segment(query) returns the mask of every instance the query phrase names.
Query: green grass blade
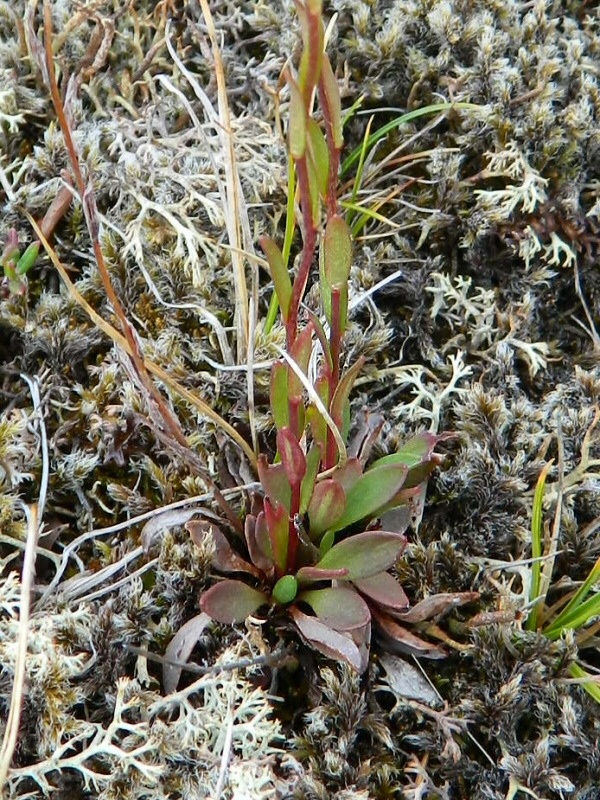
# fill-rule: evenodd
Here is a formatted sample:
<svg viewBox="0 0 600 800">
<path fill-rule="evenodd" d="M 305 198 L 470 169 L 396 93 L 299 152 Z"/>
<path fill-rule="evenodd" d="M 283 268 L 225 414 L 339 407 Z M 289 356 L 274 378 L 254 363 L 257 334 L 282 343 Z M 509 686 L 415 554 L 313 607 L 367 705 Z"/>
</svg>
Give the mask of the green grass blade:
<svg viewBox="0 0 600 800">
<path fill-rule="evenodd" d="M 543 501 L 546 481 L 548 473 L 554 464 L 552 460 L 545 465 L 540 474 L 535 489 L 532 512 L 531 531 L 531 542 L 532 558 L 537 560 L 533 561 L 531 568 L 531 582 L 529 600 L 530 604 L 536 602 L 540 595 L 541 571 L 542 541 L 543 513 Z M 540 604 L 536 604 L 532 609 L 525 626 L 527 630 L 533 631 L 537 629 L 539 609 Z"/>
<path fill-rule="evenodd" d="M 555 639 L 559 637 L 564 630 L 569 629 L 579 630 L 585 626 L 592 617 L 600 616 L 600 593 L 595 593 L 592 597 L 586 598 L 593 587 L 600 579 L 600 559 L 598 559 L 585 581 L 568 604 L 555 619 L 543 632 L 548 638 Z"/>
<path fill-rule="evenodd" d="M 432 104 L 406 113 L 392 120 L 384 125 L 374 133 L 369 136 L 367 142 L 367 149 L 371 149 L 379 140 L 385 137 L 388 133 L 401 126 L 421 116 L 444 112 L 453 109 L 478 109 L 482 107 L 480 105 L 464 102 L 456 103 L 442 103 Z M 343 177 L 359 160 L 363 152 L 364 141 L 343 160 L 341 168 L 341 176 Z"/>
<path fill-rule="evenodd" d="M 355 204 L 358 193 L 362 185 L 362 181 L 369 137 L 371 128 L 375 116 L 371 116 L 368 121 L 363 140 L 359 159 L 351 195 L 350 203 Z M 349 226 L 351 226 L 356 212 L 347 214 L 347 222 Z M 353 211 L 351 207 L 349 211 Z"/>
<path fill-rule="evenodd" d="M 595 680 L 582 680 L 581 685 L 584 690 L 588 692 L 593 699 L 600 704 L 600 686 Z M 594 678 L 591 674 L 586 671 L 577 663 L 572 664 L 569 670 L 572 677 L 579 679 Z"/>
</svg>

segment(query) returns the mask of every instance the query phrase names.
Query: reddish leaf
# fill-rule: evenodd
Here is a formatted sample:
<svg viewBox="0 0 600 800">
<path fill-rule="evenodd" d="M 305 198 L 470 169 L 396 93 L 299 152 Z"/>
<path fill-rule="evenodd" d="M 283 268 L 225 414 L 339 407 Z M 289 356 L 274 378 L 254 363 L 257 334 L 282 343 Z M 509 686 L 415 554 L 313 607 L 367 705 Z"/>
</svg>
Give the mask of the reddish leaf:
<svg viewBox="0 0 600 800">
<path fill-rule="evenodd" d="M 202 612 L 185 623 L 175 634 L 167 646 L 165 653 L 165 660 L 173 662 L 178 662 L 183 666 L 173 663 L 163 663 L 163 685 L 166 695 L 176 691 L 183 667 L 187 662 L 200 637 L 208 624 L 212 621 L 210 616 L 206 613 Z"/>
<path fill-rule="evenodd" d="M 258 470 L 259 478 L 266 496 L 271 500 L 281 504 L 289 513 L 291 498 L 291 489 L 289 480 L 284 465 L 280 463 L 271 465 L 268 464 L 266 456 L 262 453 L 258 458 Z"/>
<path fill-rule="evenodd" d="M 328 530 L 339 531 L 363 519 L 368 520 L 373 518 L 384 508 L 403 486 L 407 472 L 407 467 L 401 464 L 397 465 L 390 464 L 381 468 L 367 472 L 358 479 L 350 489 L 346 490 L 346 503 L 344 514 Z"/>
<path fill-rule="evenodd" d="M 232 624 L 243 621 L 269 600 L 264 593 L 255 589 L 240 581 L 234 580 L 226 580 L 216 584 L 201 595 L 200 602 L 201 609 L 213 619 L 224 624 Z"/>
<path fill-rule="evenodd" d="M 299 332 L 290 350 L 290 356 L 303 374 L 307 374 L 313 347 L 313 328 L 310 322 Z M 295 398 L 300 401 L 303 397 L 304 389 L 302 382 L 292 369 L 288 367 L 288 386 L 289 384 L 288 394 L 290 398 Z"/>
<path fill-rule="evenodd" d="M 291 431 L 288 427 L 283 427 L 277 433 L 277 446 L 281 461 L 290 485 L 296 486 L 300 484 L 306 472 L 306 458 L 298 442 Z"/>
<path fill-rule="evenodd" d="M 298 570 L 296 577 L 300 583 L 308 583 L 329 580 L 346 579 L 348 576 L 348 571 L 346 568 L 336 569 L 321 569 L 317 567 L 306 566 Z"/>
<path fill-rule="evenodd" d="M 327 117 L 331 120 L 333 142 L 336 149 L 340 150 L 343 144 L 343 126 L 341 108 L 341 100 L 339 87 L 329 60 L 327 54 L 323 52 L 321 67 L 320 91 L 322 90 L 324 101 L 327 107 Z"/>
<path fill-rule="evenodd" d="M 414 623 L 422 622 L 446 614 L 452 609 L 468 603 L 473 602 L 479 598 L 479 592 L 464 592 L 462 593 L 439 593 L 428 597 L 424 599 L 405 612 L 397 617 L 403 621 Z"/>
<path fill-rule="evenodd" d="M 337 469 L 334 474 L 334 478 L 342 487 L 347 494 L 349 492 L 363 474 L 362 466 L 357 458 L 349 458 L 344 465 L 344 466 Z"/>
<path fill-rule="evenodd" d="M 267 576 L 274 567 L 273 561 L 268 554 L 271 550 L 270 540 L 268 534 L 264 512 L 260 512 L 257 518 L 250 515 L 246 516 L 244 527 L 244 533 L 249 555 L 253 564 Z M 259 532 L 262 527 L 262 547 L 259 539 Z M 266 553 L 263 546 L 269 549 Z"/>
<path fill-rule="evenodd" d="M 385 609 L 392 609 L 396 611 L 405 611 L 409 606 L 409 600 L 401 586 L 395 578 L 389 572 L 382 572 L 371 577 L 352 581 L 359 591 Z"/>
<path fill-rule="evenodd" d="M 378 630 L 382 633 L 386 649 L 409 653 L 422 657 L 434 659 L 441 659 L 446 657 L 446 652 L 441 648 L 422 639 L 406 630 L 386 615 L 372 609 L 371 612 L 373 618 L 377 624 Z"/>
<path fill-rule="evenodd" d="M 310 523 L 309 532 L 310 537 L 313 541 L 318 540 L 325 531 L 331 528 L 344 512 L 346 495 L 342 487 L 335 479 L 326 479 L 316 484 L 313 493 L 308 509 L 309 523 Z"/>
<path fill-rule="evenodd" d="M 218 528 L 210 525 L 210 529 L 215 545 L 215 552 L 212 560 L 213 566 L 220 571 L 228 573 L 231 572 L 246 572 L 256 577 L 260 577 L 261 573 L 256 567 L 245 560 L 234 550 L 225 536 Z"/>
<path fill-rule="evenodd" d="M 316 618 L 304 614 L 293 606 L 289 611 L 300 632 L 312 647 L 327 656 L 347 663 L 355 670 L 360 673 L 364 672 L 368 663 L 368 657 L 365 657 L 364 651 L 349 634 L 335 631 Z"/>
<path fill-rule="evenodd" d="M 302 95 L 296 82 L 288 71 L 287 80 L 290 93 L 290 103 L 288 119 L 288 145 L 289 153 L 295 161 L 302 159 L 305 153 L 306 145 L 306 114 Z"/>
<path fill-rule="evenodd" d="M 405 537 L 390 532 L 378 531 L 372 531 L 351 536 L 335 545 L 325 554 L 315 567 L 322 569 L 348 569 L 348 580 L 358 580 L 376 575 L 392 566 L 405 545 Z"/>
<path fill-rule="evenodd" d="M 357 377 L 364 363 L 365 359 L 361 356 L 344 374 L 339 383 L 332 399 L 330 413 L 337 425 L 342 428 L 344 416 L 344 410 L 348 403 L 350 393 Z"/>
<path fill-rule="evenodd" d="M 367 605 L 357 592 L 350 588 L 339 586 L 322 589 L 311 590 L 303 592 L 298 596 L 298 601 L 306 602 L 325 625 L 338 631 L 345 631 L 364 627 L 370 620 L 371 616 Z"/>
</svg>

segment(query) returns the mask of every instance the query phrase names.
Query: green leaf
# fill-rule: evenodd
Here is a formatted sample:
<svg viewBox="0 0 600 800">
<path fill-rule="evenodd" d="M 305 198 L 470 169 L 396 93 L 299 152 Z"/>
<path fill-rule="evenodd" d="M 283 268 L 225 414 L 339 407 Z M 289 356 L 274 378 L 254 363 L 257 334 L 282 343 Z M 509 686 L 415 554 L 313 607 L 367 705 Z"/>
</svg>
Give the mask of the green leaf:
<svg viewBox="0 0 600 800">
<path fill-rule="evenodd" d="M 580 686 L 597 702 L 600 703 L 600 686 L 594 678 L 595 676 L 585 670 L 576 662 L 570 666 L 569 671 L 570 675 L 575 678 L 581 680 Z"/>
<path fill-rule="evenodd" d="M 325 479 L 315 485 L 312 497 L 308 507 L 309 525 L 309 535 L 312 541 L 318 541 L 324 532 L 333 526 L 344 512 L 346 496 L 342 486 L 334 479 Z"/>
<path fill-rule="evenodd" d="M 590 597 L 585 599 L 590 592 L 600 579 L 600 558 L 596 563 L 581 586 L 566 607 L 558 615 L 552 623 L 543 629 L 544 635 L 553 640 L 559 638 L 564 631 L 568 629 L 579 630 L 583 628 L 595 617 L 600 616 L 600 592 L 594 594 Z"/>
<path fill-rule="evenodd" d="M 272 279 L 284 322 L 288 320 L 289 306 L 292 294 L 292 285 L 288 270 L 282 254 L 277 245 L 270 237 L 262 236 L 259 241 L 268 261 L 270 273 Z"/>
<path fill-rule="evenodd" d="M 331 526 L 330 531 L 339 531 L 361 520 L 369 520 L 377 515 L 401 489 L 406 478 L 407 472 L 407 466 L 390 464 L 363 474 L 346 493 L 346 506 L 343 515 Z"/>
<path fill-rule="evenodd" d="M 344 421 L 344 409 L 349 399 L 349 396 L 355 381 L 364 363 L 364 357 L 361 356 L 344 374 L 340 381 L 334 394 L 330 409 L 331 416 L 338 427 L 342 428 Z"/>
<path fill-rule="evenodd" d="M 270 405 L 276 428 L 280 429 L 285 426 L 289 425 L 288 379 L 289 368 L 283 361 L 276 361 L 271 368 L 270 399 Z"/>
<path fill-rule="evenodd" d="M 15 268 L 15 272 L 20 276 L 25 275 L 35 263 L 39 255 L 40 243 L 36 241 L 30 244 L 19 259 Z"/>
<path fill-rule="evenodd" d="M 313 494 L 316 478 L 318 474 L 321 458 L 321 448 L 318 444 L 313 443 L 310 448 L 306 457 L 306 472 L 301 484 L 301 495 L 299 512 L 302 516 L 306 513 Z"/>
<path fill-rule="evenodd" d="M 233 624 L 243 621 L 269 600 L 264 593 L 255 589 L 240 581 L 234 580 L 225 580 L 215 585 L 201 595 L 200 602 L 201 610 L 217 621 L 226 624 Z"/>
<path fill-rule="evenodd" d="M 321 197 L 326 197 L 328 183 L 329 161 L 329 154 L 326 141 L 323 133 L 318 123 L 314 119 L 309 118 L 307 124 L 308 141 L 310 157 L 314 166 L 315 173 L 318 181 L 319 190 Z"/>
<path fill-rule="evenodd" d="M 529 601 L 534 604 L 540 596 L 540 588 L 542 564 L 540 560 L 543 549 L 543 501 L 547 476 L 553 464 L 553 459 L 543 467 L 538 479 L 534 495 L 531 526 L 531 537 L 532 559 L 539 559 L 533 561 L 531 567 L 531 577 Z M 537 602 L 531 610 L 525 625 L 527 630 L 533 631 L 537 630 L 540 609 Z"/>
<path fill-rule="evenodd" d="M 347 587 L 331 587 L 329 588 L 304 591 L 298 596 L 298 600 L 308 604 L 323 623 L 334 630 L 341 631 L 350 630 L 363 627 L 368 624 L 371 618 L 368 606 L 358 593 Z"/>
<path fill-rule="evenodd" d="M 324 569 L 348 569 L 348 580 L 358 580 L 371 577 L 386 570 L 393 565 L 405 545 L 405 539 L 402 535 L 381 531 L 371 531 L 348 537 L 332 547 L 315 566 Z"/>
<path fill-rule="evenodd" d="M 338 215 L 333 215 L 328 220 L 323 239 L 323 254 L 325 275 L 330 287 L 336 286 L 341 287 L 347 285 L 352 261 L 352 244 L 350 231 L 344 219 Z"/>
<path fill-rule="evenodd" d="M 296 162 L 304 157 L 306 149 L 306 114 L 302 95 L 296 82 L 288 72 L 287 81 L 290 93 L 289 125 L 288 126 L 288 141 L 289 153 Z"/>
<path fill-rule="evenodd" d="M 295 599 L 298 589 L 298 581 L 293 575 L 284 575 L 278 580 L 273 589 L 273 597 L 280 605 L 287 605 Z"/>
<path fill-rule="evenodd" d="M 284 506 L 276 502 L 271 502 L 269 498 L 265 498 L 264 503 L 264 509 L 274 562 L 278 568 L 282 573 L 286 571 L 289 537 L 289 518 L 288 513 Z"/>
</svg>

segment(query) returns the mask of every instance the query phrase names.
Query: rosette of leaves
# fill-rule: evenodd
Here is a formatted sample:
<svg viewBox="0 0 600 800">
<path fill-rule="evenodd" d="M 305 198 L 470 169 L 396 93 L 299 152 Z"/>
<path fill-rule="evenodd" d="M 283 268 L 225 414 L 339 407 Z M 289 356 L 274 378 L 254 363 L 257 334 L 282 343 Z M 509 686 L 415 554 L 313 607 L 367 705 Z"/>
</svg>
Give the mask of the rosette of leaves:
<svg viewBox="0 0 600 800">
<path fill-rule="evenodd" d="M 347 662 L 359 672 L 367 667 L 372 623 L 376 623 L 385 635 L 403 644 L 412 636 L 401 625 L 409 606 L 408 598 L 395 577 L 389 572 L 407 541 L 400 531 L 371 527 L 391 509 L 406 507 L 406 526 L 410 518 L 409 506 L 424 489 L 424 482 L 438 460 L 432 450 L 439 438 L 426 432 L 415 437 L 396 453 L 380 459 L 364 469 L 359 457 L 349 457 L 333 470 L 318 472 L 324 443 L 313 440 L 306 454 L 286 424 L 277 431 L 279 461 L 269 464 L 263 455 L 259 460 L 259 471 L 265 495 L 258 499 L 257 513 L 246 516 L 243 538 L 231 543 L 220 529 L 210 526 L 216 545 L 213 566 L 222 573 L 239 573 L 243 578 L 223 579 L 204 592 L 200 600 L 201 610 L 219 622 L 233 624 L 263 610 L 274 616 L 288 615 L 309 644 L 326 655 Z M 192 521 L 187 525 L 193 536 L 202 531 L 205 523 Z"/>
</svg>

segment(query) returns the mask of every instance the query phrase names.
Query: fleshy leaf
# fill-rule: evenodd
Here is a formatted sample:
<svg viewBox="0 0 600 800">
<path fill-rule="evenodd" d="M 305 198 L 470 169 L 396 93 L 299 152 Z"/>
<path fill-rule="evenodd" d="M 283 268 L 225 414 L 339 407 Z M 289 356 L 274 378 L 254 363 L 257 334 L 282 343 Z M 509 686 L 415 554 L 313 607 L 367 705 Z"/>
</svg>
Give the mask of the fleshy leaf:
<svg viewBox="0 0 600 800">
<path fill-rule="evenodd" d="M 316 176 L 318 181 L 319 191 L 322 197 L 326 197 L 329 168 L 329 155 L 326 141 L 323 133 L 317 122 L 313 118 L 308 119 L 307 127 L 310 155 L 313 162 Z"/>
<path fill-rule="evenodd" d="M 282 254 L 279 248 L 275 242 L 267 236 L 262 236 L 259 241 L 268 261 L 270 274 L 272 279 L 284 322 L 288 319 L 289 305 L 292 293 L 292 285 L 288 270 Z"/>
<path fill-rule="evenodd" d="M 288 73 L 287 80 L 290 93 L 289 123 L 288 126 L 288 144 L 289 152 L 292 158 L 297 161 L 303 158 L 306 150 L 306 117 L 304 104 L 301 92 L 295 80 Z"/>
<path fill-rule="evenodd" d="M 320 84 L 328 110 L 328 117 L 331 121 L 332 127 L 332 133 L 334 146 L 339 150 L 343 144 L 343 137 L 341 107 L 340 91 L 327 54 L 323 53 L 321 68 L 321 79 Z"/>
<path fill-rule="evenodd" d="M 201 609 L 213 619 L 224 624 L 232 624 L 243 621 L 269 600 L 264 593 L 255 589 L 240 581 L 234 580 L 226 580 L 216 584 L 201 595 L 200 602 Z"/>
<path fill-rule="evenodd" d="M 298 486 L 301 482 L 306 472 L 306 458 L 298 442 L 288 427 L 284 427 L 277 432 L 277 446 L 278 450 L 284 470 L 290 485 L 294 486 Z"/>
<path fill-rule="evenodd" d="M 290 356 L 296 363 L 302 373 L 307 375 L 309 363 L 312 351 L 312 341 L 313 331 L 312 324 L 308 323 L 298 334 L 290 350 Z M 301 381 L 295 373 L 288 366 L 288 393 L 290 398 L 298 398 L 300 401 L 303 397 L 304 387 Z"/>
<path fill-rule="evenodd" d="M 270 498 L 265 498 L 264 505 L 264 509 L 274 561 L 277 567 L 282 573 L 286 571 L 289 539 L 289 518 L 288 513 L 284 506 L 276 502 L 271 502 Z"/>
<path fill-rule="evenodd" d="M 344 512 L 346 496 L 342 486 L 334 479 L 326 479 L 315 484 L 313 494 L 308 508 L 309 524 L 310 522 L 309 533 L 311 540 L 318 541 L 323 533 L 332 527 Z"/>
<path fill-rule="evenodd" d="M 370 613 L 367 605 L 357 592 L 350 588 L 341 586 L 311 590 L 303 592 L 298 596 L 298 600 L 307 603 L 323 623 L 337 631 L 351 630 L 364 627 L 370 620 Z"/>
<path fill-rule="evenodd" d="M 438 442 L 446 437 L 435 435 L 429 432 L 422 432 L 404 444 L 397 452 L 381 458 L 368 467 L 367 471 L 391 464 L 404 464 L 409 468 L 404 488 L 413 488 L 427 479 L 433 470 L 441 461 L 441 456 L 434 454 L 434 449 Z"/>
<path fill-rule="evenodd" d="M 261 574 L 259 570 L 240 556 L 233 548 L 223 533 L 216 526 L 210 526 L 210 532 L 215 544 L 215 552 L 213 556 L 213 564 L 215 568 L 222 572 L 246 572 L 256 577 L 260 578 Z"/>
<path fill-rule="evenodd" d="M 264 529 L 263 544 L 267 545 L 270 551 L 271 547 L 266 526 L 266 521 L 264 512 L 260 512 L 256 518 L 252 515 L 247 515 L 244 522 L 244 534 L 249 555 L 252 562 L 262 573 L 269 574 L 273 569 L 273 561 L 262 548 L 258 540 L 259 538 L 258 533 L 260 523 Z"/>
<path fill-rule="evenodd" d="M 288 382 L 288 365 L 281 361 L 274 363 L 271 369 L 270 400 L 270 405 L 276 427 L 279 429 L 289 424 Z"/>
<path fill-rule="evenodd" d="M 321 456 L 321 447 L 314 442 L 306 455 L 306 472 L 301 484 L 301 497 L 299 513 L 303 516 L 307 510 L 312 497 L 320 464 Z"/>
<path fill-rule="evenodd" d="M 392 464 L 364 473 L 346 493 L 346 506 L 343 515 L 328 530 L 338 531 L 364 519 L 371 519 L 390 502 L 402 487 L 407 473 L 407 466 L 400 464 L 396 465 Z"/>
<path fill-rule="evenodd" d="M 323 569 L 316 567 L 305 566 L 298 570 L 296 577 L 299 583 L 306 583 L 317 582 L 325 580 L 335 580 L 346 579 L 348 576 L 348 570 L 345 568 L 331 569 Z"/>
<path fill-rule="evenodd" d="M 280 503 L 289 513 L 291 497 L 291 490 L 290 483 L 283 464 L 280 463 L 271 465 L 268 464 L 266 456 L 262 453 L 258 459 L 258 472 L 261 483 L 265 493 L 271 500 Z"/>
<path fill-rule="evenodd" d="M 297 594 L 298 588 L 298 580 L 292 575 L 283 575 L 277 582 L 273 588 L 273 597 L 279 604 L 286 605 L 294 600 Z"/>
<path fill-rule="evenodd" d="M 345 373 L 341 379 L 335 392 L 332 400 L 330 412 L 338 427 L 342 427 L 344 420 L 344 410 L 348 403 L 350 393 L 357 377 L 364 363 L 364 357 L 361 356 Z"/>
<path fill-rule="evenodd" d="M 357 580 L 370 577 L 386 570 L 393 565 L 406 543 L 405 537 L 393 533 L 381 531 L 370 531 L 348 537 L 332 547 L 315 566 L 322 569 L 348 569 L 348 580 Z"/>
<path fill-rule="evenodd" d="M 368 578 L 360 579 L 353 581 L 354 584 L 359 591 L 380 606 L 387 609 L 392 609 L 396 611 L 403 611 L 409 608 L 409 600 L 401 586 L 395 578 L 389 572 L 382 572 Z"/>
<path fill-rule="evenodd" d="M 290 613 L 300 632 L 311 646 L 328 657 L 345 662 L 357 672 L 362 673 L 367 668 L 368 660 L 350 634 L 335 631 L 316 618 L 302 613 L 299 609 L 292 607 Z"/>
</svg>

